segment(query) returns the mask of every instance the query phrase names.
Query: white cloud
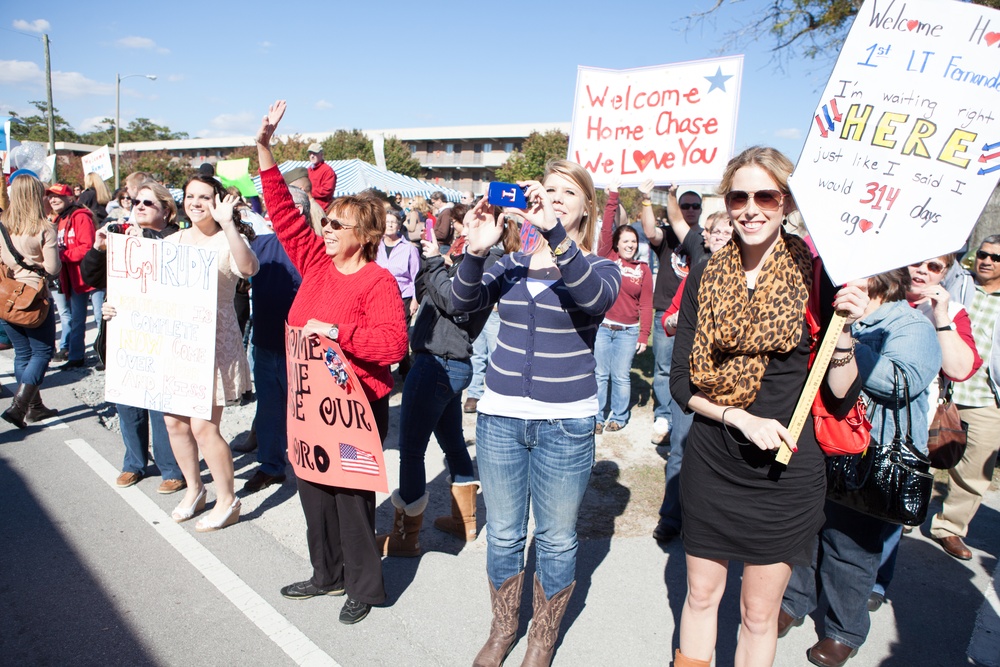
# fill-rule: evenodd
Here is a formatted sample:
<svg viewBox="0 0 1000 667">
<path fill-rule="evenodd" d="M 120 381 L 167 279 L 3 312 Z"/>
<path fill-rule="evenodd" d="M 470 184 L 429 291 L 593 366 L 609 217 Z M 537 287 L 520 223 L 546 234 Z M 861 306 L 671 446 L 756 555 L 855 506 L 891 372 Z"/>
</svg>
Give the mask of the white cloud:
<svg viewBox="0 0 1000 667">
<path fill-rule="evenodd" d="M 260 49 L 266 52 L 272 45 L 272 43 L 268 41 L 262 41 L 264 42 L 259 42 L 258 45 Z"/>
<path fill-rule="evenodd" d="M 53 92 L 70 97 L 79 97 L 90 94 L 105 95 L 110 95 L 114 93 L 114 84 L 95 81 L 78 72 L 69 72 L 53 71 L 52 76 Z M 6 60 L 0 60 L 0 83 L 24 85 L 31 87 L 44 87 L 44 72 L 36 63 L 28 61 Z"/>
<path fill-rule="evenodd" d="M 137 36 L 129 36 L 119 39 L 116 43 L 120 46 L 127 48 L 141 49 L 146 50 L 152 50 L 162 54 L 166 54 L 170 51 L 162 47 L 158 47 L 155 41 L 149 38 Z"/>
<path fill-rule="evenodd" d="M 104 129 L 108 127 L 100 122 L 109 116 L 109 114 L 104 114 L 83 119 L 76 127 L 77 131 L 82 132 L 88 132 L 100 129 Z"/>
<path fill-rule="evenodd" d="M 794 140 L 800 139 L 802 135 L 801 129 L 797 128 L 783 128 L 774 131 L 774 137 L 776 138 Z"/>
<path fill-rule="evenodd" d="M 219 114 L 211 120 L 208 129 L 199 130 L 195 135 L 202 138 L 219 137 L 224 137 L 254 134 L 259 127 L 260 117 L 250 112 L 243 112 L 232 114 Z"/>
<path fill-rule="evenodd" d="M 315 103 L 314 107 L 319 110 L 326 110 L 334 108 L 333 104 L 325 100 L 321 99 Z"/>
<path fill-rule="evenodd" d="M 182 74 L 171 74 L 166 77 L 167 82 L 178 82 L 184 80 L 185 76 Z"/>
<path fill-rule="evenodd" d="M 50 23 L 44 19 L 37 19 L 31 22 L 21 19 L 13 20 L 13 28 L 19 30 L 40 33 L 44 32 L 50 28 Z"/>
</svg>

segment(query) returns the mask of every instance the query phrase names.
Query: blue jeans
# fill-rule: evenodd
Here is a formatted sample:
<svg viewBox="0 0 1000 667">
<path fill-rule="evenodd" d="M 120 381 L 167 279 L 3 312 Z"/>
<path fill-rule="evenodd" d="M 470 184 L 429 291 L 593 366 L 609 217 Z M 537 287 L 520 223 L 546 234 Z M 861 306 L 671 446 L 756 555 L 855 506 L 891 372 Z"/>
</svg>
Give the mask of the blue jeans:
<svg viewBox="0 0 1000 667">
<path fill-rule="evenodd" d="M 18 384 L 41 385 L 49 363 L 54 353 L 55 323 L 56 314 L 51 307 L 44 322 L 38 328 L 26 328 L 3 321 L 3 327 L 15 351 L 15 376 Z"/>
<path fill-rule="evenodd" d="M 811 567 L 795 566 L 782 601 L 782 609 L 796 618 L 802 618 L 817 608 L 817 596 L 822 594 L 830 604 L 825 617 L 825 636 L 857 649 L 865 642 L 870 628 L 870 620 L 867 603 L 875 582 L 885 539 L 898 527 L 831 502 L 826 502 L 826 521 L 820 533 L 816 559 Z"/>
<path fill-rule="evenodd" d="M 417 353 L 405 381 L 400 410 L 399 442 L 400 454 L 400 480 L 399 493 L 402 500 L 408 504 L 424 496 L 426 483 L 425 452 L 432 432 L 444 453 L 453 483 L 471 482 L 474 478 L 472 461 L 464 439 L 461 401 L 462 391 L 468 386 L 472 376 L 471 364 L 467 361 L 450 360 L 427 353 Z"/>
<path fill-rule="evenodd" d="M 68 360 L 82 360 L 85 355 L 85 339 L 87 307 L 89 302 L 92 306 L 96 323 L 102 317 L 101 310 L 105 296 L 105 290 L 94 290 L 88 293 L 73 293 L 70 298 L 69 351 Z"/>
<path fill-rule="evenodd" d="M 881 558 L 875 584 L 873 588 L 873 592 L 885 596 L 894 574 L 895 565 L 902 533 L 902 526 L 897 526 L 895 531 L 888 535 L 883 545 L 882 550 Z"/>
<path fill-rule="evenodd" d="M 70 308 L 68 300 L 61 291 L 50 289 L 53 302 L 56 308 L 59 320 L 60 330 L 60 338 L 58 343 L 57 350 L 64 350 L 68 351 L 70 330 Z"/>
<path fill-rule="evenodd" d="M 659 512 L 659 525 L 668 526 L 677 530 L 681 530 L 680 479 L 680 473 L 687 436 L 693 423 L 694 414 L 685 414 L 676 401 L 671 401 L 671 409 L 670 452 L 665 468 L 665 484 L 664 499 Z"/>
<path fill-rule="evenodd" d="M 499 311 L 493 310 L 489 316 L 479 336 L 473 341 L 473 354 L 471 361 L 473 374 L 467 393 L 468 397 L 477 399 L 481 398 L 485 390 L 485 374 L 489 363 L 489 359 L 495 349 L 500 323 Z"/>
<path fill-rule="evenodd" d="M 578 544 L 576 529 L 578 513 L 590 476 L 594 460 L 594 417 L 565 419 L 529 420 L 480 414 L 477 421 L 477 458 L 487 512 L 487 570 L 490 580 L 497 589 L 508 579 L 523 571 L 529 506 L 533 505 L 535 522 L 536 574 L 548 599 L 574 582 Z"/>
<path fill-rule="evenodd" d="M 608 420 L 623 426 L 628 423 L 630 415 L 629 405 L 631 397 L 630 373 L 638 339 L 639 325 L 630 326 L 617 332 L 602 325 L 598 327 L 595 343 L 594 353 L 596 364 L 595 374 L 598 388 L 597 394 L 599 403 L 598 420 L 604 422 L 607 403 L 609 377 L 611 386 L 611 402 Z"/>
<path fill-rule="evenodd" d="M 122 472 L 143 473 L 149 459 L 149 447 L 150 443 L 149 432 L 152 426 L 152 442 L 153 456 L 164 480 L 179 480 L 184 479 L 172 451 L 164 421 L 163 413 L 138 407 L 120 404 L 116 404 L 125 451 Z"/>
<path fill-rule="evenodd" d="M 285 473 L 287 450 L 287 384 L 286 357 L 284 351 L 274 351 L 258 346 L 253 346 L 254 369 L 253 374 L 257 400 L 255 419 L 258 446 L 257 451 L 257 460 L 262 473 L 272 476 L 279 476 Z"/>
<path fill-rule="evenodd" d="M 654 313 L 653 326 L 653 344 L 654 364 L 652 388 L 655 401 L 654 406 L 654 419 L 663 418 L 670 420 L 672 399 L 669 385 L 671 364 L 674 342 L 674 337 L 667 336 L 661 324 L 662 318 L 665 311 L 657 309 Z"/>
</svg>

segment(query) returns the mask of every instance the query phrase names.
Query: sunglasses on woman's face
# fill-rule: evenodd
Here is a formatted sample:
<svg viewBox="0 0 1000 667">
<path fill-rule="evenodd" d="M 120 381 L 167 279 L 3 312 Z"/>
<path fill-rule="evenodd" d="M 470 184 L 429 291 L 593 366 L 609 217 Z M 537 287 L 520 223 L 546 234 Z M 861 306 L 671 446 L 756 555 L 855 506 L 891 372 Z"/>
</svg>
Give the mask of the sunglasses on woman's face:
<svg viewBox="0 0 1000 667">
<path fill-rule="evenodd" d="M 701 203 L 683 203 L 679 205 L 681 210 L 701 210 Z"/>
<path fill-rule="evenodd" d="M 911 267 L 917 269 L 924 265 L 926 265 L 928 272 L 936 274 L 942 273 L 945 269 L 945 265 L 936 261 L 925 261 L 911 264 Z"/>
<path fill-rule="evenodd" d="M 136 205 L 145 207 L 150 208 L 156 208 L 156 202 L 153 200 L 135 200 L 134 203 Z"/>
<path fill-rule="evenodd" d="M 989 253 L 980 249 L 976 254 L 977 259 L 981 260 L 985 260 L 989 258 L 994 262 L 1000 262 L 1000 254 L 994 253 Z"/>
<path fill-rule="evenodd" d="M 339 220 L 333 219 L 333 220 L 324 217 L 321 221 L 321 225 L 324 229 L 328 226 L 332 228 L 334 231 L 338 231 L 346 229 L 353 229 L 357 226 L 350 226 L 342 224 Z"/>
<path fill-rule="evenodd" d="M 729 192 L 725 195 L 725 200 L 727 207 L 731 210 L 743 210 L 752 199 L 760 211 L 773 211 L 778 209 L 785 195 L 777 190 L 762 190 L 754 192 L 750 192 L 734 190 Z"/>
</svg>

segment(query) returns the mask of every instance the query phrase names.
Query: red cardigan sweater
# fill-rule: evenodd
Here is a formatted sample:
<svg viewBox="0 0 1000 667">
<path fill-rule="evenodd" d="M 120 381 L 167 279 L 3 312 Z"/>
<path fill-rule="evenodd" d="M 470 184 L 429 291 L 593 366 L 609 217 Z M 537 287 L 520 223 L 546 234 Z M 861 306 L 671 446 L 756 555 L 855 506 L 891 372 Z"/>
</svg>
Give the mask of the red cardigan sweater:
<svg viewBox="0 0 1000 667">
<path fill-rule="evenodd" d="M 303 278 L 288 315 L 288 323 L 293 326 L 304 326 L 310 318 L 337 324 L 339 331 L 338 341 L 359 379 L 369 400 L 381 398 L 391 391 L 393 384 L 389 366 L 403 358 L 407 350 L 407 327 L 400 293 L 394 276 L 372 261 L 354 274 L 342 274 L 326 254 L 323 240 L 314 233 L 305 217 L 297 211 L 280 171 L 274 167 L 260 172 L 263 194 L 274 230 L 290 259 Z"/>
</svg>

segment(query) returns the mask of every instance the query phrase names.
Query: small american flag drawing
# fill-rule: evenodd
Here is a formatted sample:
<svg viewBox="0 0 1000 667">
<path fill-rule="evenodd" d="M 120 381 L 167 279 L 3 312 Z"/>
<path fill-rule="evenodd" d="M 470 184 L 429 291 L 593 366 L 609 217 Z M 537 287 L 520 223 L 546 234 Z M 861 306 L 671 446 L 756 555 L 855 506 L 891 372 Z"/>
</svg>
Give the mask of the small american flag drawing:
<svg viewBox="0 0 1000 667">
<path fill-rule="evenodd" d="M 344 443 L 340 443 L 341 466 L 343 471 L 374 475 L 378 475 L 379 471 L 376 459 L 369 453 Z"/>
</svg>

